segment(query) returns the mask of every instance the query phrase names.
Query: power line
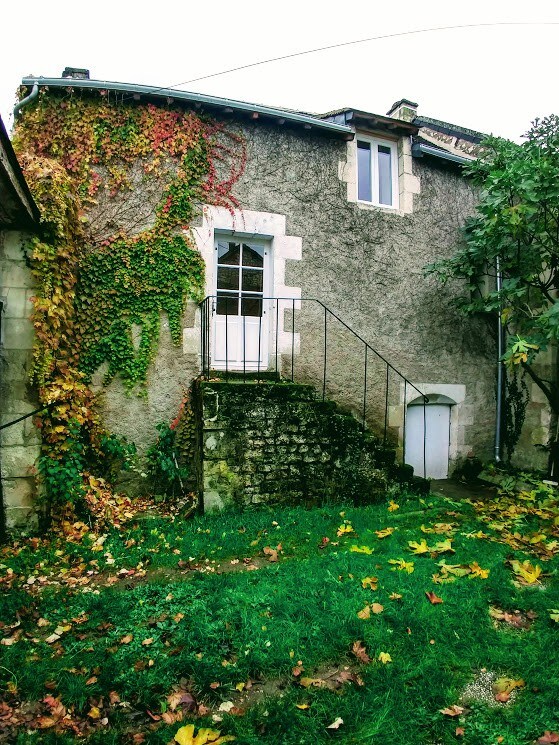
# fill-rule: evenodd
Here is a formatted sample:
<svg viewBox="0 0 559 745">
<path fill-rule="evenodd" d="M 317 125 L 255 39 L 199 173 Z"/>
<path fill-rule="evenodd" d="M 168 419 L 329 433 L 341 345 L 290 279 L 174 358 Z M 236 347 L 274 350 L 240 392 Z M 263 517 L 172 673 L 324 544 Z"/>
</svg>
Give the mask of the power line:
<svg viewBox="0 0 559 745">
<path fill-rule="evenodd" d="M 432 27 L 379 35 L 362 39 L 328 45 L 308 50 L 288 54 L 243 65 L 198 77 L 170 85 L 156 88 L 150 90 L 151 94 L 196 82 L 271 63 L 308 55 L 334 49 L 386 39 L 444 31 L 488 27 L 529 26 L 558 26 L 559 22 L 488 22 L 484 23 L 461 24 L 438 27 Z"/>
</svg>

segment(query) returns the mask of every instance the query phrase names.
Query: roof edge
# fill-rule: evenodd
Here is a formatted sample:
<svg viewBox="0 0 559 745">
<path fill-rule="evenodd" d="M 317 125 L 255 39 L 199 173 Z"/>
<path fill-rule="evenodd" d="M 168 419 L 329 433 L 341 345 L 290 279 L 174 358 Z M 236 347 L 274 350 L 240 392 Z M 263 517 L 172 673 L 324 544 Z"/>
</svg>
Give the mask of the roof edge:
<svg viewBox="0 0 559 745">
<path fill-rule="evenodd" d="M 199 107 L 203 106 L 222 110 L 223 113 L 247 113 L 257 118 L 261 116 L 275 121 L 279 124 L 289 122 L 307 129 L 317 129 L 329 134 L 344 139 L 353 139 L 353 133 L 350 127 L 325 121 L 317 117 L 272 107 L 170 88 L 164 88 L 135 84 L 86 79 L 62 78 L 50 78 L 29 76 L 22 79 L 22 85 L 31 86 L 36 83 L 41 87 L 105 91 L 111 91 L 159 100 L 162 99 L 169 103 L 176 102 L 187 102 Z"/>
</svg>

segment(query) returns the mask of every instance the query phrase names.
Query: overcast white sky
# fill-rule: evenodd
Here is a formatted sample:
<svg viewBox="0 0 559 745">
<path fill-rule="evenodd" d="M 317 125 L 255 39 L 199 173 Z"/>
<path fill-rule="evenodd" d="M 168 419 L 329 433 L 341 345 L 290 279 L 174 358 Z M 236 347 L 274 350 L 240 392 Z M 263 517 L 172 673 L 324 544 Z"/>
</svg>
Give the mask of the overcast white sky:
<svg viewBox="0 0 559 745">
<path fill-rule="evenodd" d="M 346 106 L 384 114 L 393 102 L 403 97 L 419 102 L 419 113 L 479 130 L 518 139 L 535 117 L 559 112 L 559 95 L 557 54 L 559 46 L 559 3 L 555 0 L 469 0 L 465 2 L 401 0 L 355 0 L 351 3 L 338 0 L 243 0 L 183 1 L 75 0 L 29 0 L 24 4 L 12 2 L 2 10 L 4 30 L 0 55 L 0 112 L 6 125 L 11 126 L 14 95 L 23 75 L 59 77 L 65 65 L 90 68 L 92 78 L 179 88 L 258 103 L 319 112 Z M 375 41 L 274 63 L 182 86 L 183 81 L 256 61 L 313 48 L 378 35 L 446 25 L 520 21 L 555 25 L 512 26 L 442 31 Z"/>
</svg>

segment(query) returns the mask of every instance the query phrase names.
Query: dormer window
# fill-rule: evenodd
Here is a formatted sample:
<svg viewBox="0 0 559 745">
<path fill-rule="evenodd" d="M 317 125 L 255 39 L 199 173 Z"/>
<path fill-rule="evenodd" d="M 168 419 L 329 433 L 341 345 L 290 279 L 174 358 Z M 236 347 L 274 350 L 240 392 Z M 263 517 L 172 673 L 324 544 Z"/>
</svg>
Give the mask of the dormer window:
<svg viewBox="0 0 559 745">
<path fill-rule="evenodd" d="M 357 146 L 358 201 L 375 205 L 397 209 L 399 205 L 398 172 L 398 157 L 396 143 L 392 141 L 357 135 Z"/>
</svg>

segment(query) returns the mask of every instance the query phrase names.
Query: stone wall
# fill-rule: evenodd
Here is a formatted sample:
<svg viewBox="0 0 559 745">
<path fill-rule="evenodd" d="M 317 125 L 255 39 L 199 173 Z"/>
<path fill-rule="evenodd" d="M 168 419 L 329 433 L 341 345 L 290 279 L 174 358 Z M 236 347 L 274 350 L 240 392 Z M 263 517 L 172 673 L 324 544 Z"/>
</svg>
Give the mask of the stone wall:
<svg viewBox="0 0 559 745">
<path fill-rule="evenodd" d="M 32 307 L 30 301 L 33 291 L 33 282 L 31 273 L 24 259 L 23 247 L 26 237 L 15 231 L 0 232 L 0 296 L 5 304 L 2 320 L 2 338 L 0 348 L 0 421 L 3 425 L 37 408 L 37 399 L 28 382 L 33 340 L 33 329 L 30 319 Z M 30 417 L 21 422 L 0 431 L 0 463 L 6 522 L 8 528 L 32 527 L 35 521 L 36 487 L 32 472 L 40 452 L 40 436 Z"/>
<path fill-rule="evenodd" d="M 205 510 L 222 509 L 236 505 L 245 507 L 263 503 L 315 504 L 324 502 L 352 499 L 357 502 L 366 502 L 385 494 L 389 475 L 396 472 L 394 465 L 394 451 L 383 447 L 378 440 L 363 431 L 352 415 L 343 414 L 333 402 L 317 400 L 313 387 L 299 384 L 283 383 L 202 382 L 198 387 L 202 416 L 201 448 L 202 478 L 201 490 Z"/>
</svg>

